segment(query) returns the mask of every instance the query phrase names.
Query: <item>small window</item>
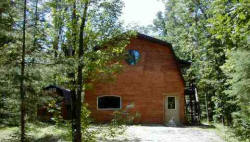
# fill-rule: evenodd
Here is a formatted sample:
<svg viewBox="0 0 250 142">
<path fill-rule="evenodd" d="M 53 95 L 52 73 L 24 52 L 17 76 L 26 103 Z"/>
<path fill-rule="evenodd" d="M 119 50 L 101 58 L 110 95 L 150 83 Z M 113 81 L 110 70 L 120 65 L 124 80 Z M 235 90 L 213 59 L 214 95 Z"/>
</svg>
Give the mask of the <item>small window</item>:
<svg viewBox="0 0 250 142">
<path fill-rule="evenodd" d="M 98 109 L 109 109 L 111 110 L 116 109 L 120 109 L 121 107 L 121 97 L 117 96 L 100 96 L 102 97 L 98 97 L 97 104 L 98 102 Z"/>
<path fill-rule="evenodd" d="M 168 109 L 175 109 L 175 97 L 168 97 Z"/>
<path fill-rule="evenodd" d="M 140 58 L 140 53 L 136 50 L 128 50 L 128 54 L 126 60 L 126 61 L 129 65 L 133 65 L 137 64 Z"/>
</svg>

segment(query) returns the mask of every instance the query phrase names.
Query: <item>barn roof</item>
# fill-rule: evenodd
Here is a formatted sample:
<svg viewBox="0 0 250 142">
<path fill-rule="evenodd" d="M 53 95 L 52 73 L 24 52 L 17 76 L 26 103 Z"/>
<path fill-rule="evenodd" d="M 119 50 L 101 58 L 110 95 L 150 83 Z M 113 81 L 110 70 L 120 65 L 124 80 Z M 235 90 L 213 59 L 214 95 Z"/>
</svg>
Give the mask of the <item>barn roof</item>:
<svg viewBox="0 0 250 142">
<path fill-rule="evenodd" d="M 149 36 L 144 34 L 138 33 L 137 32 L 137 37 L 143 39 L 148 40 L 148 41 L 156 43 L 161 45 L 170 47 L 171 51 L 173 52 L 174 56 L 177 61 L 179 65 L 184 66 L 190 66 L 191 64 L 191 62 L 189 61 L 183 60 L 179 58 L 176 56 L 172 46 L 173 45 L 165 41 Z"/>
<path fill-rule="evenodd" d="M 58 94 L 59 95 L 65 99 L 65 103 L 67 104 L 71 104 L 71 91 L 60 87 L 55 85 L 50 85 L 46 87 L 45 86 L 44 90 L 56 89 L 56 91 Z"/>
<path fill-rule="evenodd" d="M 138 33 L 137 32 L 137 37 L 140 38 L 148 40 L 152 42 L 154 42 L 158 44 L 160 44 L 164 46 L 171 46 L 171 47 L 173 46 L 169 43 L 165 41 L 152 37 L 144 34 Z"/>
</svg>

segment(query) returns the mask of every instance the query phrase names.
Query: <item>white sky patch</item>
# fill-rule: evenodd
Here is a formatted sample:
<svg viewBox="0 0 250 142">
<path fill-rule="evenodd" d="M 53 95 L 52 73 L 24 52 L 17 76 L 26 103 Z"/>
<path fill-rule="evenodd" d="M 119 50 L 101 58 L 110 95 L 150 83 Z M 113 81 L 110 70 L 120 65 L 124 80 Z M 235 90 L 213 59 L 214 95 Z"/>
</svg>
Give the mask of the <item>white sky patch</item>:
<svg viewBox="0 0 250 142">
<path fill-rule="evenodd" d="M 126 25 L 131 24 L 137 24 L 140 26 L 145 26 L 151 24 L 153 24 L 153 20 L 156 16 L 156 13 L 159 11 L 163 11 L 165 7 L 164 6 L 163 2 L 160 0 L 123 0 L 125 4 L 125 6 L 123 9 L 123 13 L 121 17 L 121 21 L 122 19 Z"/>
</svg>

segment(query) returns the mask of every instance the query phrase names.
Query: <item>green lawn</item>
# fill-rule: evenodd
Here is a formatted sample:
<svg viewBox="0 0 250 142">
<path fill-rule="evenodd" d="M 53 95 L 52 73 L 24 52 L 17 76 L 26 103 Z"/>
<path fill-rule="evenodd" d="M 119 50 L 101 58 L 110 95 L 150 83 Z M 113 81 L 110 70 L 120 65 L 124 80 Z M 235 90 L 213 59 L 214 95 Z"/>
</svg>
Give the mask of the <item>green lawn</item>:
<svg viewBox="0 0 250 142">
<path fill-rule="evenodd" d="M 241 141 L 233 134 L 232 128 L 226 127 L 228 126 L 224 126 L 221 124 L 214 124 L 216 128 L 215 130 L 217 134 L 223 138 L 226 142 L 237 142 Z M 244 141 L 244 140 L 241 142 L 246 142 L 248 141 Z"/>
<path fill-rule="evenodd" d="M 52 142 L 63 141 L 70 141 L 70 134 L 68 133 L 66 128 L 48 124 L 44 123 L 38 123 L 34 124 L 28 123 L 27 128 L 27 136 L 30 141 L 35 142 L 47 142 L 54 141 Z M 0 130 L 0 141 L 8 142 L 12 142 L 19 141 L 18 132 L 19 132 L 19 128 L 17 127 L 1 127 Z"/>
<path fill-rule="evenodd" d="M 30 142 L 65 142 L 70 141 L 72 140 L 71 136 L 71 132 L 68 130 L 72 128 L 69 125 L 67 129 L 67 123 L 63 124 L 62 122 L 60 126 L 59 126 L 52 124 L 38 122 L 36 123 L 28 123 L 26 129 L 26 136 Z M 125 128 L 121 129 L 117 127 L 118 128 L 111 128 L 110 125 L 91 125 L 89 133 L 91 138 L 92 138 L 90 135 L 95 133 L 96 138 L 112 139 L 116 136 L 124 134 L 121 132 L 126 129 Z M 2 126 L 0 126 L 0 142 L 19 142 L 20 140 L 18 132 L 20 132 L 18 127 Z"/>
<path fill-rule="evenodd" d="M 219 123 L 215 123 L 209 124 L 205 122 L 204 122 L 201 124 L 207 125 L 214 126 L 214 128 L 210 127 L 212 128 L 209 130 L 214 131 L 226 142 L 240 142 L 239 137 L 236 137 L 233 132 L 232 128 L 231 128 L 227 126 L 223 126 L 223 125 Z M 243 142 L 248 142 L 250 141 L 246 141 L 242 140 L 244 141 L 240 140 Z"/>
</svg>

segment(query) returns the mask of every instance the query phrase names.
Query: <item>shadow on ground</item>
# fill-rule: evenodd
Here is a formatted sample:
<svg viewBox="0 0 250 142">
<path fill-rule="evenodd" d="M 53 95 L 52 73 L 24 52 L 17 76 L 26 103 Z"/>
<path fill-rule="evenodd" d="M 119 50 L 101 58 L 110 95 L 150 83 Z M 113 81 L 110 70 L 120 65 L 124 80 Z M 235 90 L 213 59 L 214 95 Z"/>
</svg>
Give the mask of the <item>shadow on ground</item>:
<svg viewBox="0 0 250 142">
<path fill-rule="evenodd" d="M 62 136 L 56 136 L 48 134 L 49 135 L 46 135 L 40 138 L 36 138 L 26 135 L 26 142 L 60 142 L 62 141 L 61 137 L 62 139 Z M 19 142 L 20 140 L 20 136 L 15 134 L 12 135 L 8 138 L 0 140 L 2 142 L 2 141 L 5 142 Z"/>
<path fill-rule="evenodd" d="M 204 129 L 213 129 L 217 128 L 213 125 L 200 124 L 198 125 L 191 125 L 186 127 L 194 127 Z"/>
<path fill-rule="evenodd" d="M 189 127 L 193 128 L 192 127 L 204 129 L 212 129 L 217 128 L 213 125 L 200 124 L 194 125 L 184 125 L 170 126 L 165 125 L 161 124 L 140 124 L 138 125 L 130 125 L 133 126 L 140 126 L 155 127 L 167 127 L 172 128 L 170 127 L 177 128 L 191 128 Z"/>
<path fill-rule="evenodd" d="M 62 140 L 57 136 L 49 135 L 45 135 L 44 137 L 37 139 L 30 140 L 33 142 L 57 142 Z"/>
<path fill-rule="evenodd" d="M 139 138 L 125 139 L 120 140 L 122 139 L 104 139 L 100 138 L 96 141 L 110 142 L 139 142 L 143 141 Z"/>
</svg>

